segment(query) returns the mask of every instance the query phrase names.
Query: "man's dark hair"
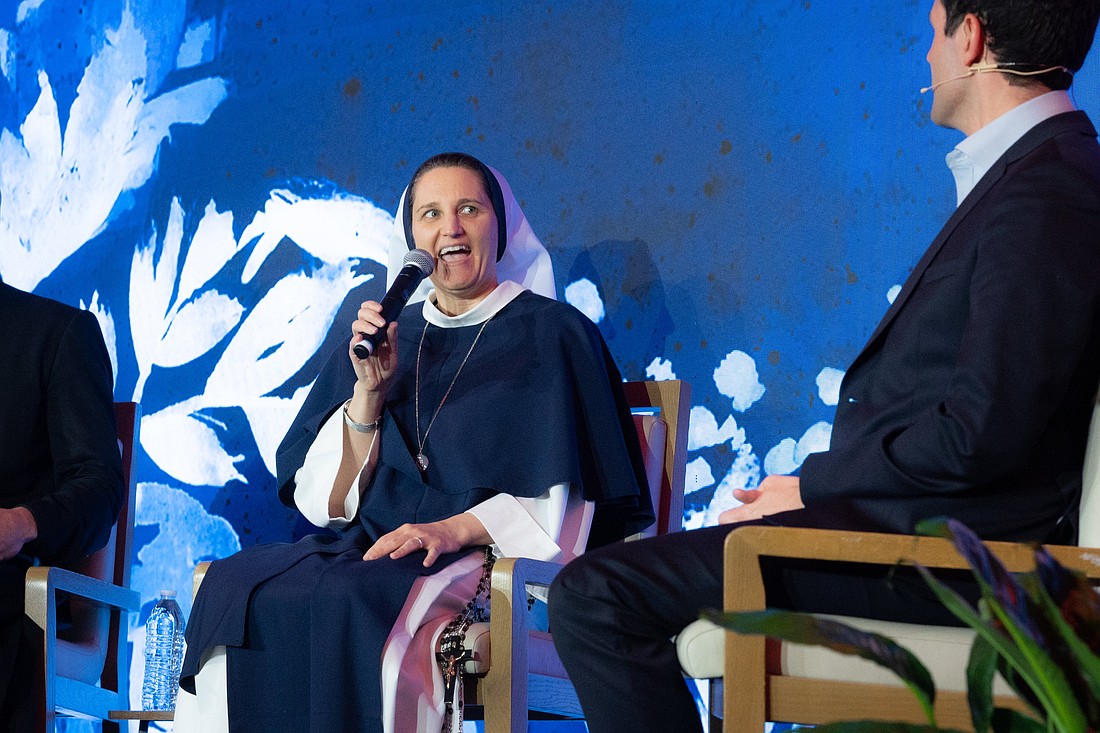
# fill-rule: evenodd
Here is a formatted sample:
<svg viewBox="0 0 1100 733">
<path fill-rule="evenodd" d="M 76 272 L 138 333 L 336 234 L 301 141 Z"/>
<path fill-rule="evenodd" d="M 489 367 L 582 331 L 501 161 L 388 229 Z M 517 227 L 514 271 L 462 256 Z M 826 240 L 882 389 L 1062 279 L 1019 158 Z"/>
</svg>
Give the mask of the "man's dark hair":
<svg viewBox="0 0 1100 733">
<path fill-rule="evenodd" d="M 1012 68 L 1022 71 L 1031 71 L 1054 66 L 1063 66 L 1074 72 L 1080 69 L 1092 44 L 1100 15 L 1100 0 L 941 0 L 946 13 L 945 32 L 948 36 L 954 35 L 966 14 L 973 13 L 981 23 L 985 31 L 989 50 L 1000 64 L 1014 64 Z M 1072 75 L 1058 70 L 1034 76 L 1008 75 L 1013 84 L 1040 83 L 1051 89 L 1067 89 L 1072 81 Z"/>
</svg>

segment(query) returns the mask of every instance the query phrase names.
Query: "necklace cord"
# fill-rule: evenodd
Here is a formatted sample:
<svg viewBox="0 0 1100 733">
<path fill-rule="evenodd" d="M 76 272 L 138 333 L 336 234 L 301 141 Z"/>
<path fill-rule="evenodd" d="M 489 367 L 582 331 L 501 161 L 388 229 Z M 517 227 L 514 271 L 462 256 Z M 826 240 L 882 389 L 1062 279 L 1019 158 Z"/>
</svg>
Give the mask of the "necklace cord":
<svg viewBox="0 0 1100 733">
<path fill-rule="evenodd" d="M 419 408 L 421 360 L 423 347 L 429 324 L 426 320 L 418 345 L 415 374 L 415 384 L 414 407 L 416 434 L 418 446 L 415 460 L 422 473 L 427 470 L 428 460 L 424 453 L 424 449 L 430 431 L 444 404 L 447 400 L 461 372 L 469 359 L 481 336 L 494 314 L 483 323 L 445 392 L 434 412 L 422 436 L 420 434 L 420 412 Z"/>
</svg>

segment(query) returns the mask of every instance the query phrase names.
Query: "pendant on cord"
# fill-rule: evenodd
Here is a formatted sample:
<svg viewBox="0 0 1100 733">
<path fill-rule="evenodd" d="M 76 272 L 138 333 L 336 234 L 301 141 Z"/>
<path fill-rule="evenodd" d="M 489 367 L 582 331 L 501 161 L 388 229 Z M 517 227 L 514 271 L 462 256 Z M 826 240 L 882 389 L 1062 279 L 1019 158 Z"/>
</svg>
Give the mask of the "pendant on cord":
<svg viewBox="0 0 1100 733">
<path fill-rule="evenodd" d="M 419 408 L 420 386 L 420 366 L 422 350 L 428 328 L 429 322 L 425 321 L 417 351 L 415 378 L 415 396 L 414 407 L 416 436 L 418 445 L 418 452 L 415 457 L 415 461 L 421 473 L 425 474 L 430 463 L 423 451 L 432 427 L 456 382 L 463 368 L 469 359 L 488 323 L 493 319 L 491 315 L 481 326 L 462 361 L 458 367 L 421 437 L 420 432 L 420 413 Z"/>
</svg>

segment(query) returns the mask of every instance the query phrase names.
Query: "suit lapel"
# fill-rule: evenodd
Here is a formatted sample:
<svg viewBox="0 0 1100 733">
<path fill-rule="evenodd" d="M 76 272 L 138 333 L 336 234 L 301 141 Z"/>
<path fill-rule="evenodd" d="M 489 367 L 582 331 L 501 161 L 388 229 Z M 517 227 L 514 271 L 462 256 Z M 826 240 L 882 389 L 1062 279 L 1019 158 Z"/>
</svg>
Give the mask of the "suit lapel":
<svg viewBox="0 0 1100 733">
<path fill-rule="evenodd" d="M 863 360 L 896 317 L 916 288 L 928 267 L 955 229 L 1005 174 L 1008 166 L 1029 154 L 1040 145 L 1052 138 L 1067 132 L 1077 132 L 1095 137 L 1096 133 L 1084 112 L 1076 111 L 1057 115 L 1038 124 L 1030 130 L 1001 156 L 949 218 L 909 275 L 901 290 L 852 364 L 849 371 Z"/>
</svg>

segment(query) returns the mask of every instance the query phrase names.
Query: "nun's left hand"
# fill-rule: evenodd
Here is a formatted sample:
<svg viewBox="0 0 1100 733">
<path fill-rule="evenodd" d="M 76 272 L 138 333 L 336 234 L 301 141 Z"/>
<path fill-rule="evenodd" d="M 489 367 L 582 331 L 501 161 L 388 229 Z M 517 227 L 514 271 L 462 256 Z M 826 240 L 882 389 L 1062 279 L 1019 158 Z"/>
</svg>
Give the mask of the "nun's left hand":
<svg viewBox="0 0 1100 733">
<path fill-rule="evenodd" d="M 492 540 L 480 521 L 473 514 L 463 513 L 441 521 L 423 524 L 405 524 L 379 538 L 363 557 L 365 561 L 375 560 L 387 555 L 395 560 L 415 552 L 425 551 L 423 567 L 430 567 L 440 555 L 459 551 L 467 547 L 490 544 Z"/>
</svg>

